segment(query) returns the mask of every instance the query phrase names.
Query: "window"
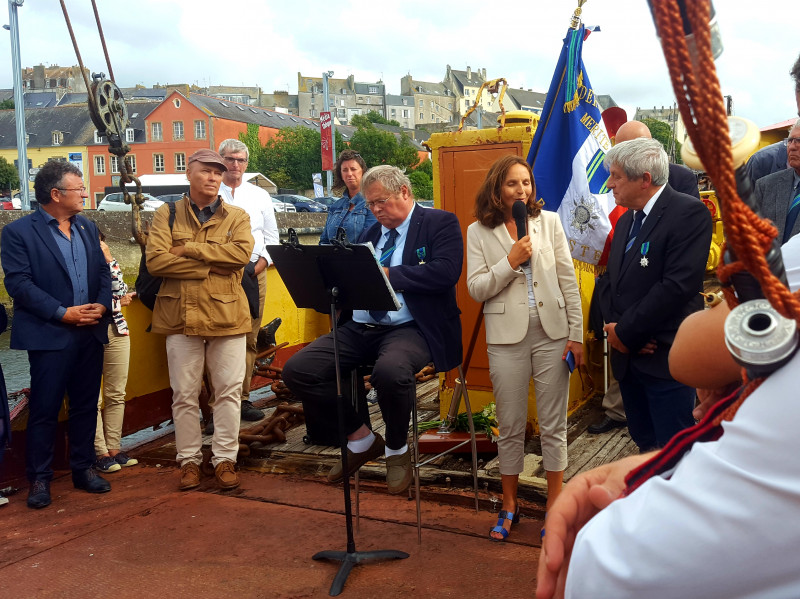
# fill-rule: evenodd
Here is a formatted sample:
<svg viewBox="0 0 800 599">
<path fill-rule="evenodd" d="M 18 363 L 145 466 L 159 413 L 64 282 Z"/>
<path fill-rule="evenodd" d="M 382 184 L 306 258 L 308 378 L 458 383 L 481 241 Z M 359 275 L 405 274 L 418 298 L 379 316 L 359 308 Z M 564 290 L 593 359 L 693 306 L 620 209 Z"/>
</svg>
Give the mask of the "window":
<svg viewBox="0 0 800 599">
<path fill-rule="evenodd" d="M 424 113 L 420 112 L 419 115 L 420 122 L 421 121 L 425 120 L 424 119 Z"/>
<path fill-rule="evenodd" d="M 368 104 L 372 103 L 369 101 L 371 100 L 369 96 L 365 96 L 367 97 L 364 97 L 364 103 Z"/>
<path fill-rule="evenodd" d="M 369 93 L 372 94 L 377 94 L 378 92 L 378 88 L 375 86 L 369 86 Z"/>
<path fill-rule="evenodd" d="M 201 120 L 194 120 L 195 139 L 206 139 L 206 130 L 205 121 Z"/>
<path fill-rule="evenodd" d="M 452 110 L 453 106 L 452 102 L 448 102 L 448 106 L 447 104 L 449 110 Z"/>
<path fill-rule="evenodd" d="M 163 154 L 153 154 L 153 169 L 154 173 L 165 173 L 165 163 Z"/>
<path fill-rule="evenodd" d="M 186 172 L 186 158 L 184 153 L 176 153 L 174 157 L 175 159 L 175 168 L 176 172 Z"/>
<path fill-rule="evenodd" d="M 111 165 L 111 173 L 114 174 L 118 174 L 120 173 L 119 166 L 119 157 L 115 155 L 111 155 L 110 157 Z"/>
<path fill-rule="evenodd" d="M 126 128 L 125 133 L 125 139 L 126 143 L 130 143 L 134 142 L 134 129 L 132 128 Z"/>
<path fill-rule="evenodd" d="M 100 144 L 104 143 L 103 137 L 96 129 L 94 132 L 94 142 Z"/>
<path fill-rule="evenodd" d="M 181 103 L 180 99 L 177 98 L 173 100 L 173 104 L 175 107 L 176 108 L 180 108 L 181 104 Z"/>
<path fill-rule="evenodd" d="M 344 105 L 345 107 L 345 101 L 344 99 L 340 99 L 339 101 L 339 105 L 343 107 Z"/>
<path fill-rule="evenodd" d="M 127 157 L 128 162 L 129 160 L 131 174 L 132 173 L 136 173 L 137 169 L 136 156 L 132 154 L 128 154 Z"/>
<path fill-rule="evenodd" d="M 160 122 L 152 122 L 151 125 L 151 141 L 163 141 L 162 125 Z"/>
<path fill-rule="evenodd" d="M 421 98 L 419 101 L 419 107 L 422 108 L 424 107 L 424 102 Z"/>
<path fill-rule="evenodd" d="M 391 114 L 392 116 L 396 116 L 396 109 L 394 108 L 391 109 Z"/>
<path fill-rule="evenodd" d="M 435 105 L 434 101 L 431 100 L 430 103 L 430 109 L 433 110 L 434 110 Z"/>
<path fill-rule="evenodd" d="M 57 145 L 61 145 L 63 141 L 63 134 L 59 131 L 54 131 L 52 134 L 52 145 L 57 146 Z"/>
<path fill-rule="evenodd" d="M 184 140 L 184 130 L 182 121 L 174 121 L 173 124 L 173 140 Z"/>
<path fill-rule="evenodd" d="M 410 111 L 407 109 L 403 109 L 402 112 L 402 117 L 405 118 L 410 118 Z"/>
<path fill-rule="evenodd" d="M 95 175 L 106 175 L 106 169 L 105 156 L 101 155 L 96 155 L 94 159 L 94 169 Z"/>
</svg>

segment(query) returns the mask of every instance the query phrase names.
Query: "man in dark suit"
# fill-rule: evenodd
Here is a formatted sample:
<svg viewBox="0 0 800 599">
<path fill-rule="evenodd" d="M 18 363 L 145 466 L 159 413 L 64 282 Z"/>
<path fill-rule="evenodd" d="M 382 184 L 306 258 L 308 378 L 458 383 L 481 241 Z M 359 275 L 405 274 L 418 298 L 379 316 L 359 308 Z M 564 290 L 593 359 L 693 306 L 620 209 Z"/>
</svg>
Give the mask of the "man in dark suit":
<svg viewBox="0 0 800 599">
<path fill-rule="evenodd" d="M 398 494 L 407 491 L 412 479 L 411 457 L 407 442 L 410 414 L 415 395 L 415 374 L 432 360 L 437 371 L 449 371 L 462 361 L 460 313 L 456 303 L 455 286 L 462 270 L 463 244 L 460 227 L 455 215 L 444 211 L 424 208 L 415 204 L 409 179 L 395 166 L 378 166 L 368 171 L 362 181 L 362 194 L 378 222 L 362 234 L 360 242 L 372 242 L 379 260 L 402 306 L 399 310 L 388 312 L 354 310 L 352 320 L 338 327 L 341 373 L 348 373 L 355 365 L 375 363 L 371 378 L 386 426 L 386 441 L 364 424 L 349 401 L 345 401 L 348 466 L 351 474 L 366 462 L 386 454 L 388 492 Z M 332 336 L 328 334 L 318 339 L 292 357 L 284 366 L 283 377 L 287 385 L 302 402 L 307 413 L 324 403 L 335 401 L 336 394 Z M 338 482 L 344 476 L 338 463 L 328 474 L 329 482 Z"/>
<path fill-rule="evenodd" d="M 103 357 L 103 344 L 107 342 L 107 315 L 111 309 L 111 290 L 110 271 L 100 248 L 98 230 L 92 222 L 80 215 L 87 195 L 80 170 L 68 162 L 51 160 L 42 167 L 35 179 L 35 190 L 40 209 L 5 226 L 0 244 L 0 255 L 5 276 L 5 287 L 15 303 L 10 345 L 12 349 L 28 350 L 31 379 L 26 451 L 26 471 L 30 484 L 28 507 L 43 508 L 50 504 L 50 482 L 53 476 L 52 463 L 59 411 L 66 393 L 68 397 L 70 463 L 74 487 L 93 493 L 108 492 L 111 486 L 91 469 L 95 460 L 94 441 Z"/>
<path fill-rule="evenodd" d="M 787 146 L 784 139 L 780 141 L 769 145 L 762 148 L 753 154 L 749 159 L 745 168 L 753 183 L 768 175 L 785 169 L 789 166 L 787 163 Z M 797 116 L 800 117 L 800 55 L 790 71 L 790 75 L 794 81 L 797 110 Z"/>
<path fill-rule="evenodd" d="M 613 374 L 609 378 L 609 385 L 603 397 L 602 406 L 605 413 L 603 418 L 598 422 L 588 427 L 587 431 L 591 434 L 600 434 L 626 425 L 626 417 L 619 385 Z M 693 172 L 687 167 L 669 162 L 669 169 L 668 184 L 674 190 L 694 197 L 700 200 L 698 182 Z M 620 126 L 615 137 L 616 144 L 640 138 L 651 139 L 652 135 L 649 129 L 645 123 L 633 120 L 627 122 Z M 592 302 L 604 291 L 601 285 L 596 285 L 595 292 Z"/>
<path fill-rule="evenodd" d="M 762 216 L 771 220 L 778 230 L 778 238 L 782 244 L 786 243 L 789 239 L 800 232 L 800 221 L 797 217 L 800 212 L 800 119 L 798 119 L 785 140 L 787 155 L 788 168 L 763 177 L 755 182 L 755 192 Z"/>
<path fill-rule="evenodd" d="M 604 316 L 608 323 L 604 328 L 612 348 L 611 363 L 614 374 L 619 382 L 631 436 L 642 451 L 662 446 L 678 431 L 693 424 L 694 390 L 673 380 L 669 373 L 668 353 L 678 327 L 687 315 L 702 308 L 701 290 L 712 230 L 711 217 L 704 204 L 674 190 L 668 184 L 668 162 L 666 154 L 658 141 L 650 139 L 635 139 L 614 146 L 606 156 L 605 163 L 610 173 L 608 187 L 613 190 L 616 204 L 630 209 L 617 222 L 608 263 L 608 290 L 602 297 Z"/>
</svg>

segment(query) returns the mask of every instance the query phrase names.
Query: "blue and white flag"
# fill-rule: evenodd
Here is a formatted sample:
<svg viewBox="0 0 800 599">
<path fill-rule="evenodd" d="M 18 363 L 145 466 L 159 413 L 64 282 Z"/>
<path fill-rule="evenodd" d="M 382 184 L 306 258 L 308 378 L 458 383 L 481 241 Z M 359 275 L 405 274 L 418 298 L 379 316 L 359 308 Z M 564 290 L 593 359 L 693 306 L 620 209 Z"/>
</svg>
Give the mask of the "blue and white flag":
<svg viewBox="0 0 800 599">
<path fill-rule="evenodd" d="M 601 118 L 601 110 L 582 61 L 582 45 L 587 32 L 582 24 L 578 29 L 570 29 L 567 34 L 528 156 L 528 162 L 532 165 L 538 198 L 544 201 L 543 209 L 558 212 L 574 259 L 593 265 L 605 265 L 613 226 L 610 215 L 616 206 L 612 195 L 606 187 L 608 172 L 603 165 L 603 159 L 611 144 Z"/>
</svg>

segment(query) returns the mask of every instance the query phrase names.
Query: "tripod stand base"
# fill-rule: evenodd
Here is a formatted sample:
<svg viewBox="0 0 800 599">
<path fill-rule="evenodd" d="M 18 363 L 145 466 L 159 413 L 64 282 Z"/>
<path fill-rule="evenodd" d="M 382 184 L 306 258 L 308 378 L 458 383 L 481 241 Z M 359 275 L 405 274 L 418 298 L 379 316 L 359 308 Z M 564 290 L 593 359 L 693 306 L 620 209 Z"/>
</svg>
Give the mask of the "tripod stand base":
<svg viewBox="0 0 800 599">
<path fill-rule="evenodd" d="M 365 561 L 377 559 L 404 559 L 409 557 L 409 554 L 396 550 L 381 550 L 362 552 L 352 552 L 327 550 L 316 553 L 311 558 L 317 560 L 327 559 L 341 561 L 341 565 L 332 583 L 329 594 L 331 596 L 338 596 L 342 591 L 346 580 L 353 566 Z"/>
</svg>

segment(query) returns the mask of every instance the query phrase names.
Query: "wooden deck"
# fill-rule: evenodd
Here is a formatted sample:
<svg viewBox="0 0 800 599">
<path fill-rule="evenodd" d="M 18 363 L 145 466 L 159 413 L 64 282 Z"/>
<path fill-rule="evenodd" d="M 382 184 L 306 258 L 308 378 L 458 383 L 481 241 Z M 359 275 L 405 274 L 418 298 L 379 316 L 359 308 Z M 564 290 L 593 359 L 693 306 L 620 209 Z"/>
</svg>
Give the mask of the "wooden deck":
<svg viewBox="0 0 800 599">
<path fill-rule="evenodd" d="M 323 477 L 340 456 L 336 447 L 309 445 L 304 442 L 305 426 L 301 425 L 286 432 L 286 441 L 263 446 L 251 445 L 251 455 L 239 459 L 239 467 L 271 473 Z M 631 439 L 626 428 L 619 428 L 600 435 L 588 435 L 585 427 L 602 417 L 598 398 L 570 418 L 568 433 L 568 450 L 569 464 L 565 474 L 565 481 L 585 470 L 636 453 L 638 449 Z M 441 457 L 421 468 L 421 481 L 429 492 L 448 490 L 467 490 L 472 488 L 471 458 L 468 448 L 466 453 L 456 453 Z M 544 502 L 546 485 L 537 436 L 526 444 L 525 469 L 520 478 L 519 496 L 535 502 Z M 478 462 L 479 489 L 482 499 L 492 501 L 500 491 L 500 477 L 496 453 L 481 453 Z M 417 394 L 419 422 L 439 419 L 438 380 L 418 384 Z M 175 457 L 174 437 L 170 436 L 162 442 L 147 448 L 143 457 L 149 462 L 174 463 Z M 359 473 L 368 486 L 372 480 L 378 485 L 385 477 L 384 459 L 381 458 L 364 466 Z M 386 428 L 376 403 L 369 407 L 374 431 L 381 432 Z M 271 416 L 278 402 L 268 392 L 255 405 L 267 404 L 263 407 L 266 417 Z M 205 449 L 210 449 L 211 437 L 206 435 L 203 440 Z M 244 429 L 256 423 L 245 423 Z"/>
</svg>

